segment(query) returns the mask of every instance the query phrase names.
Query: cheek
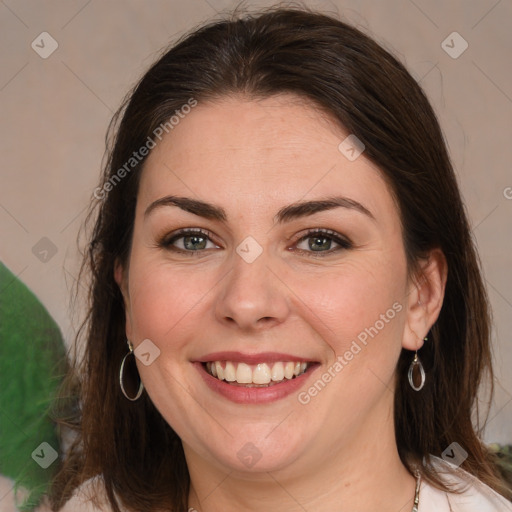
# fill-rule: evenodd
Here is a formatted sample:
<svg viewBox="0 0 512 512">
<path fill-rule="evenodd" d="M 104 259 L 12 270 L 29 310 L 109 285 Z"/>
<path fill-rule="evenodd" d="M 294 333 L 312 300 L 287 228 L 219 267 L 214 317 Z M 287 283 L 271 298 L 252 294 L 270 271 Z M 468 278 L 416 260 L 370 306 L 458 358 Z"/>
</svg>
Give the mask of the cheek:
<svg viewBox="0 0 512 512">
<path fill-rule="evenodd" d="M 215 283 L 213 276 L 210 283 L 208 272 L 192 271 L 185 269 L 178 269 L 160 261 L 155 261 L 150 258 L 138 258 L 134 256 L 130 268 L 130 307 L 131 313 L 130 317 L 135 341 L 149 338 L 162 349 L 171 350 L 179 347 L 180 334 L 195 317 L 197 310 L 201 308 L 201 303 L 208 297 L 208 291 L 212 289 Z"/>
<path fill-rule="evenodd" d="M 312 311 L 311 318 L 318 318 L 315 322 L 318 326 L 323 326 L 322 332 L 329 338 L 334 340 L 334 347 L 337 353 L 344 349 L 346 345 L 361 334 L 360 338 L 364 340 L 364 334 L 376 326 L 378 331 L 399 331 L 402 324 L 403 297 L 404 277 L 397 272 L 398 264 L 394 271 L 391 265 L 374 263 L 370 265 L 348 263 L 330 273 L 317 275 L 313 279 L 301 277 L 295 288 L 299 297 Z"/>
<path fill-rule="evenodd" d="M 325 404 L 337 404 L 324 419 L 331 429 L 349 428 L 372 409 L 393 387 L 396 364 L 401 351 L 402 334 L 406 318 L 404 291 L 406 276 L 405 266 L 401 266 L 396 258 L 396 265 L 383 261 L 370 265 L 348 264 L 329 275 L 319 276 L 314 284 L 305 278 L 301 286 L 303 291 L 302 300 L 312 309 L 308 314 L 309 321 L 321 335 L 328 349 L 328 361 L 309 388 L 304 389 L 300 398 L 302 404 L 306 403 L 313 407 L 316 415 L 323 416 Z M 346 411 L 352 411 L 347 417 Z"/>
<path fill-rule="evenodd" d="M 323 403 L 342 403 L 357 416 L 372 408 L 393 386 L 396 364 L 401 351 L 402 334 L 405 322 L 404 290 L 406 279 L 405 262 L 400 265 L 400 254 L 396 258 L 374 259 L 370 265 L 360 260 L 356 263 L 344 265 L 330 275 L 322 276 L 313 284 L 305 279 L 302 286 L 307 292 L 307 303 L 312 308 L 311 321 L 323 338 L 329 353 L 327 365 L 317 378 L 329 383 L 315 407 Z M 332 417 L 335 422 L 349 422 L 348 418 L 336 413 Z M 316 396 L 316 389 L 306 389 L 306 399 Z"/>
</svg>

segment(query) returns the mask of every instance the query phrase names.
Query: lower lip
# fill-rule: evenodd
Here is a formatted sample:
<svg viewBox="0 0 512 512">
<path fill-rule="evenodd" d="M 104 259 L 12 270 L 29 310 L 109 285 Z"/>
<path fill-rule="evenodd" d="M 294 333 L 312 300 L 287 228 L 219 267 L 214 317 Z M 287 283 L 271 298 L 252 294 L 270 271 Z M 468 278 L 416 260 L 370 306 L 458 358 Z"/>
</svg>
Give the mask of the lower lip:
<svg viewBox="0 0 512 512">
<path fill-rule="evenodd" d="M 306 372 L 290 380 L 285 380 L 281 383 L 266 387 L 248 387 L 232 385 L 218 379 L 209 374 L 200 362 L 195 362 L 194 364 L 207 385 L 214 391 L 235 403 L 244 404 L 260 404 L 273 402 L 286 397 L 295 392 L 304 385 L 306 381 L 319 365 L 315 364 L 309 367 Z"/>
</svg>

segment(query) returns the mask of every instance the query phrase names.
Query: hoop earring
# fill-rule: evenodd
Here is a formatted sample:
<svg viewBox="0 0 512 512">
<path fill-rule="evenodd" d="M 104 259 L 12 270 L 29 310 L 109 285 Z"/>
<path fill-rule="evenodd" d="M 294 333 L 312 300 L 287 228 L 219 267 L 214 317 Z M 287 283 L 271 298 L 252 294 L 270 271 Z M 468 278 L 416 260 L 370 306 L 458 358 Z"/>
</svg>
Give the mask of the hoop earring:
<svg viewBox="0 0 512 512">
<path fill-rule="evenodd" d="M 129 351 L 123 358 L 121 364 L 119 374 L 119 382 L 121 390 L 123 394 L 127 399 L 131 401 L 135 401 L 139 399 L 144 389 L 143 385 L 142 380 L 139 380 L 139 387 L 135 396 L 136 397 L 130 397 L 126 391 L 124 384 L 124 374 L 125 364 L 127 357 L 131 355 L 135 356 L 133 352 L 133 347 L 130 341 L 127 340 Z"/>
<path fill-rule="evenodd" d="M 408 380 L 410 385 L 412 389 L 416 391 L 420 391 L 424 386 L 426 379 L 426 375 L 422 364 L 418 356 L 417 349 L 408 371 Z M 416 367 L 419 369 L 421 380 L 418 386 L 414 383 L 414 371 Z M 424 341 L 428 341 L 428 337 L 424 337 Z"/>
</svg>

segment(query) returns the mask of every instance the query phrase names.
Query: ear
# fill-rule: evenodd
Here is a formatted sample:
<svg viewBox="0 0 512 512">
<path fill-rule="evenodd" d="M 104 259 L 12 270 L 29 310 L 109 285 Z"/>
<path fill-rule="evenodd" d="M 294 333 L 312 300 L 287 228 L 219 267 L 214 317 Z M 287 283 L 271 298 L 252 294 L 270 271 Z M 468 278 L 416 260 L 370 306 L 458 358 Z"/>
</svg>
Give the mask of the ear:
<svg viewBox="0 0 512 512">
<path fill-rule="evenodd" d="M 132 331 L 131 316 L 130 300 L 128 286 L 128 277 L 127 270 L 121 263 L 117 258 L 114 267 L 114 278 L 116 282 L 119 287 L 123 297 L 124 303 L 126 323 L 125 329 L 127 338 L 131 340 Z"/>
<path fill-rule="evenodd" d="M 422 347 L 426 335 L 439 316 L 443 302 L 448 270 L 445 256 L 440 249 L 433 249 L 429 254 L 427 259 L 421 261 L 419 270 L 409 283 L 407 302 L 407 320 L 403 335 L 402 346 L 409 350 L 417 350 Z"/>
</svg>

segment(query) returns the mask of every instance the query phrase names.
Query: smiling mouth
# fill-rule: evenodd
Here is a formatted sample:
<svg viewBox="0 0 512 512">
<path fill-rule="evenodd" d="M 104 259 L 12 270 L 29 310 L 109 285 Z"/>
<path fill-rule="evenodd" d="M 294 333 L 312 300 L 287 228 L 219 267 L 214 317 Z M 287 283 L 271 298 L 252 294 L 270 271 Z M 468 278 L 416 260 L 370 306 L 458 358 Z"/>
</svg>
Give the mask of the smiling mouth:
<svg viewBox="0 0 512 512">
<path fill-rule="evenodd" d="M 210 361 L 202 364 L 208 374 L 217 379 L 225 382 L 234 386 L 253 387 L 270 387 L 296 378 L 304 374 L 313 363 L 307 362 L 283 362 L 248 364 L 242 362 L 222 361 Z"/>
</svg>

